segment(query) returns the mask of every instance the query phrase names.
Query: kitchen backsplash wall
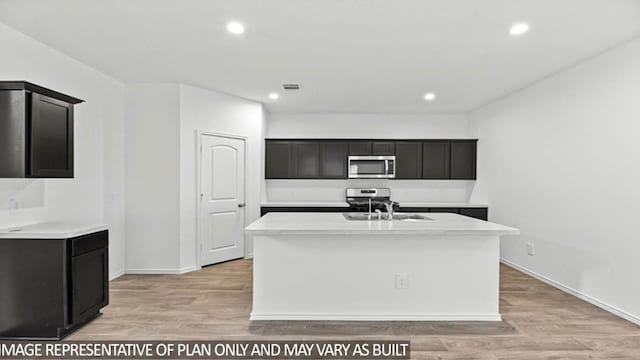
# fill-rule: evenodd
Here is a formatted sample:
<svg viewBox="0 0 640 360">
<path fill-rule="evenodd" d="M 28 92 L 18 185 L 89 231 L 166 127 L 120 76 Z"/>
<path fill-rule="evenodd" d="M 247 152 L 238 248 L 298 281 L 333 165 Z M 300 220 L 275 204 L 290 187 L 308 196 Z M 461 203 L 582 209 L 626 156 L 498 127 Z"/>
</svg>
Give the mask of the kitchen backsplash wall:
<svg viewBox="0 0 640 360">
<path fill-rule="evenodd" d="M 345 187 L 387 187 L 391 189 L 391 199 L 400 202 L 467 202 L 473 190 L 476 181 L 452 181 L 430 180 L 402 180 L 354 179 L 350 180 L 266 180 L 266 202 L 345 202 Z"/>
</svg>

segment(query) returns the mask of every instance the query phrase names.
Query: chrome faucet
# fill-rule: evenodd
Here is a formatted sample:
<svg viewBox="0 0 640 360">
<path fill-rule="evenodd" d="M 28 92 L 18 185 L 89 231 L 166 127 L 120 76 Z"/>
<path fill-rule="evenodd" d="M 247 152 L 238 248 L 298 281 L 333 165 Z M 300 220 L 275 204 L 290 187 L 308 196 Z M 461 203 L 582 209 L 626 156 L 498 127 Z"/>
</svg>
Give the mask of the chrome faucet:
<svg viewBox="0 0 640 360">
<path fill-rule="evenodd" d="M 382 219 L 382 211 L 379 209 L 375 209 L 375 211 L 377 215 L 377 219 L 380 220 Z"/>
<path fill-rule="evenodd" d="M 387 220 L 393 220 L 394 206 L 398 205 L 398 203 L 393 201 L 389 201 L 384 203 L 388 215 Z"/>
</svg>

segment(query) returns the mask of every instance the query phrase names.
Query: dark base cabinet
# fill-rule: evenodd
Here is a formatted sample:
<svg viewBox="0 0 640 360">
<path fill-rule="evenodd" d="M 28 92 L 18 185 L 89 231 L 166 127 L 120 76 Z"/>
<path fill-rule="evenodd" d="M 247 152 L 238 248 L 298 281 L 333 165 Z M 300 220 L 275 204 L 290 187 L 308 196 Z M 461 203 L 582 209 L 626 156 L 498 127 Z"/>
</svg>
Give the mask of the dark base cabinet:
<svg viewBox="0 0 640 360">
<path fill-rule="evenodd" d="M 108 233 L 107 230 L 70 239 L 0 239 L 0 339 L 39 339 L 60 340 L 83 325 L 100 315 L 100 309 L 108 304 Z"/>
<path fill-rule="evenodd" d="M 401 212 L 418 213 L 426 213 L 430 212 L 437 213 L 454 213 L 486 221 L 488 221 L 488 208 L 461 208 L 439 207 L 400 207 L 397 211 Z M 261 217 L 270 212 L 334 212 L 339 213 L 353 211 L 360 211 L 347 207 L 314 207 L 311 206 L 307 207 L 261 207 Z"/>
<path fill-rule="evenodd" d="M 311 207 L 261 207 L 261 217 L 268 213 L 273 212 L 330 212 L 328 213 L 335 212 L 341 213 L 343 212 L 354 211 L 347 207 L 315 207 L 309 206 Z"/>
</svg>

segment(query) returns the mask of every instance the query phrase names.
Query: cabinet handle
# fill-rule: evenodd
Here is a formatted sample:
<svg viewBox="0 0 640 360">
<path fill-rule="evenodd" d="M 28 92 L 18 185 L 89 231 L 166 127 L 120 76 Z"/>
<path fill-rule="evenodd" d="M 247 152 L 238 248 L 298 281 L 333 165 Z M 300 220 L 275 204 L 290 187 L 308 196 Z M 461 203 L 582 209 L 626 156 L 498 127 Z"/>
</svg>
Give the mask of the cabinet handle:
<svg viewBox="0 0 640 360">
<path fill-rule="evenodd" d="M 246 206 L 246 204 L 245 203 L 241 203 L 237 205 L 239 206 L 237 207 L 242 208 Z"/>
</svg>

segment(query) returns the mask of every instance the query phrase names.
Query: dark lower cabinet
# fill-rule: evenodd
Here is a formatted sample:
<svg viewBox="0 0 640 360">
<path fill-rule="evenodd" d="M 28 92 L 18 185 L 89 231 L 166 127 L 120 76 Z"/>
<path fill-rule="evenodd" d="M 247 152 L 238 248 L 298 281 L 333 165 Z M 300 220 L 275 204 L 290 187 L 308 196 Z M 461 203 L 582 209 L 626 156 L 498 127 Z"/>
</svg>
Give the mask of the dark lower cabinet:
<svg viewBox="0 0 640 360">
<path fill-rule="evenodd" d="M 450 171 L 451 179 L 462 180 L 476 180 L 476 164 L 477 140 L 455 140 L 451 142 L 450 148 L 451 154 L 450 159 L 451 157 Z"/>
<path fill-rule="evenodd" d="M 459 214 L 479 219 L 483 220 L 488 221 L 488 208 L 460 208 Z"/>
<path fill-rule="evenodd" d="M 82 102 L 81 100 L 26 82 L 20 81 L 14 82 L 0 81 L 0 177 L 7 178 L 74 178 L 74 126 L 73 105 Z"/>
<path fill-rule="evenodd" d="M 60 339 L 100 315 L 100 309 L 109 303 L 108 287 L 108 231 L 102 231 L 71 239 L 0 239 L 0 339 Z"/>
<path fill-rule="evenodd" d="M 324 179 L 344 179 L 348 177 L 347 168 L 347 160 L 348 146 L 346 142 L 326 141 L 320 142 L 320 177 Z"/>
<path fill-rule="evenodd" d="M 488 221 L 488 208 L 464 208 L 442 207 L 401 207 L 396 211 L 410 213 L 427 213 L 431 212 L 436 213 L 454 213 L 463 215 L 486 221 Z M 322 212 L 337 213 L 357 211 L 348 207 L 320 207 L 308 206 L 304 207 L 300 206 L 292 207 L 287 207 L 263 206 L 261 209 L 261 216 L 271 212 Z"/>
<path fill-rule="evenodd" d="M 422 179 L 422 155 L 423 157 L 422 148 L 422 142 L 416 141 L 399 141 L 395 143 L 396 165 L 396 179 Z"/>
<path fill-rule="evenodd" d="M 303 207 L 299 206 L 295 207 L 271 207 L 265 206 L 267 207 L 261 207 L 261 217 L 268 213 L 273 212 L 311 212 L 332 213 L 334 212 L 339 213 L 351 211 L 349 207 L 312 207 L 314 206 Z"/>
<path fill-rule="evenodd" d="M 450 141 L 426 141 L 423 143 L 422 172 L 422 179 L 450 179 Z"/>
<path fill-rule="evenodd" d="M 444 207 L 441 207 L 437 208 L 429 208 L 429 212 L 438 213 L 459 213 L 459 208 L 452 208 Z"/>
</svg>

